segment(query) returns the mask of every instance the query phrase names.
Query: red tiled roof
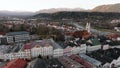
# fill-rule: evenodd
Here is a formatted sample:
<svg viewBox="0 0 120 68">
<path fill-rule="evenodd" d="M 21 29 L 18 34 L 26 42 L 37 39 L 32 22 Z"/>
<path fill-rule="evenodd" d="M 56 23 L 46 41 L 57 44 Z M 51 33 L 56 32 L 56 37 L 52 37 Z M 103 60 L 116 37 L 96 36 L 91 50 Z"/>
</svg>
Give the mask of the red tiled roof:
<svg viewBox="0 0 120 68">
<path fill-rule="evenodd" d="M 81 31 L 75 31 L 73 35 L 75 38 L 80 38 L 78 37 L 87 38 L 90 36 L 91 36 L 91 34 L 85 30 Z"/>
<path fill-rule="evenodd" d="M 75 33 L 73 32 L 66 32 L 66 35 L 71 35 L 71 36 Z"/>
<path fill-rule="evenodd" d="M 1 68 L 25 68 L 25 67 L 27 63 L 28 62 L 22 59 L 16 59 L 14 60 L 13 60 L 9 62 L 5 65 Z"/>
<path fill-rule="evenodd" d="M 7 33 L 3 32 L 0 32 L 0 35 L 5 35 Z"/>
<path fill-rule="evenodd" d="M 31 44 L 30 43 L 26 43 L 24 47 L 24 49 L 31 49 Z"/>
<path fill-rule="evenodd" d="M 31 43 L 26 43 L 24 47 L 24 49 L 31 49 L 32 48 L 37 44 L 33 42 Z"/>
<path fill-rule="evenodd" d="M 118 34 L 110 34 L 106 36 L 111 39 L 113 38 L 117 39 L 116 38 L 120 37 L 120 35 Z"/>
</svg>

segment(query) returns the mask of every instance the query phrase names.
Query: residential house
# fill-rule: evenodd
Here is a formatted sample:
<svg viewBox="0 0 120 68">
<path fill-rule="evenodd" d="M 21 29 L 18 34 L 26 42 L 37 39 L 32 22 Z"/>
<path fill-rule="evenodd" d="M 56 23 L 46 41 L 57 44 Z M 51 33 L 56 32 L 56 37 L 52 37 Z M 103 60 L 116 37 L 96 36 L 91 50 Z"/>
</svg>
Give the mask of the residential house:
<svg viewBox="0 0 120 68">
<path fill-rule="evenodd" d="M 26 68 L 47 68 L 46 64 L 44 60 L 39 58 L 34 59 L 33 61 L 29 62 Z"/>
<path fill-rule="evenodd" d="M 101 44 L 99 40 L 97 39 L 99 38 L 91 38 L 91 39 L 87 41 L 86 46 L 87 44 L 87 50 L 88 52 L 97 50 L 101 49 Z"/>
<path fill-rule="evenodd" d="M 26 61 L 22 59 L 14 59 L 16 60 L 12 60 L 3 66 L 2 68 L 25 68 L 26 64 L 27 66 L 27 61 Z"/>
<path fill-rule="evenodd" d="M 102 62 L 99 61 L 86 55 L 84 54 L 79 54 L 80 57 L 89 62 L 93 65 L 91 66 L 94 66 L 94 68 L 101 68 L 102 66 Z"/>
<path fill-rule="evenodd" d="M 63 56 L 63 48 L 57 43 L 52 39 L 50 39 L 53 49 L 53 57 L 58 57 Z"/>
<path fill-rule="evenodd" d="M 65 68 L 85 68 L 85 67 L 77 62 L 66 56 L 63 56 L 58 59 L 62 64 L 63 64 Z"/>
<path fill-rule="evenodd" d="M 8 43 L 18 42 L 22 42 L 30 40 L 29 32 L 23 31 L 19 32 L 10 32 L 6 34 Z"/>
</svg>

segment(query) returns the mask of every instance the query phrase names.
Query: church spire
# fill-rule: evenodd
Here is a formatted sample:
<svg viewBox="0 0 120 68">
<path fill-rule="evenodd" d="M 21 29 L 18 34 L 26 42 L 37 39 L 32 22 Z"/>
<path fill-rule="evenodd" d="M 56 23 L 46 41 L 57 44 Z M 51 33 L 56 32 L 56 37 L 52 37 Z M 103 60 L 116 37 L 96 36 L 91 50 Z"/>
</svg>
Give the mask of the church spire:
<svg viewBox="0 0 120 68">
<path fill-rule="evenodd" d="M 86 29 L 89 33 L 90 31 L 90 23 L 86 23 Z"/>
</svg>

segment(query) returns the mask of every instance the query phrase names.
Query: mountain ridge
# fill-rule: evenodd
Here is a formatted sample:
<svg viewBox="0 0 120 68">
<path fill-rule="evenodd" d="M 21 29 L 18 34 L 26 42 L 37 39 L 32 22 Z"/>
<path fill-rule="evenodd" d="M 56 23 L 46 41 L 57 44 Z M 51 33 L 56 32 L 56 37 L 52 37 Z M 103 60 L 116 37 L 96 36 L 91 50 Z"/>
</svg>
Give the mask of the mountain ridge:
<svg viewBox="0 0 120 68">
<path fill-rule="evenodd" d="M 92 9 L 88 10 L 81 8 L 57 8 L 45 9 L 34 12 L 27 12 L 21 11 L 23 12 L 13 11 L 8 11 L 4 10 L 0 11 L 0 16 L 33 16 L 38 14 L 47 13 L 53 13 L 65 11 L 74 12 L 107 12 L 120 13 L 120 3 L 116 3 L 118 4 L 114 4 L 102 5 L 98 6 Z"/>
<path fill-rule="evenodd" d="M 114 4 L 102 5 L 98 6 L 92 9 L 91 12 L 113 12 L 120 13 L 120 3 L 116 3 L 118 4 Z"/>
</svg>

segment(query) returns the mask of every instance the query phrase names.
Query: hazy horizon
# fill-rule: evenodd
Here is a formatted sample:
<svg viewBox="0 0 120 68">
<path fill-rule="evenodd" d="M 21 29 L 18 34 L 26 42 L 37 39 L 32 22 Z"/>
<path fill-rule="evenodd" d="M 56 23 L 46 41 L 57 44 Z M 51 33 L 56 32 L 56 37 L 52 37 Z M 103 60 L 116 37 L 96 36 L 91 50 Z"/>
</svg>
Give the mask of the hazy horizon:
<svg viewBox="0 0 120 68">
<path fill-rule="evenodd" d="M 52 1 L 46 0 L 0 0 L 0 11 L 7 11 L 5 10 L 10 11 L 24 12 L 22 11 L 34 12 L 44 9 L 59 8 L 79 8 L 88 9 L 92 9 L 97 6 L 101 5 L 112 4 L 120 3 L 120 0 L 50 0 Z"/>
</svg>

